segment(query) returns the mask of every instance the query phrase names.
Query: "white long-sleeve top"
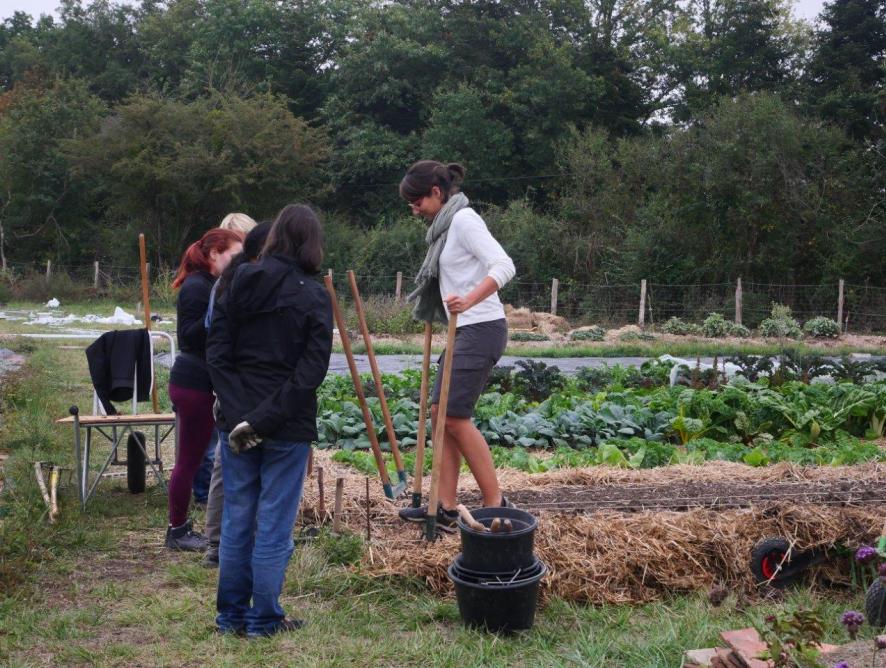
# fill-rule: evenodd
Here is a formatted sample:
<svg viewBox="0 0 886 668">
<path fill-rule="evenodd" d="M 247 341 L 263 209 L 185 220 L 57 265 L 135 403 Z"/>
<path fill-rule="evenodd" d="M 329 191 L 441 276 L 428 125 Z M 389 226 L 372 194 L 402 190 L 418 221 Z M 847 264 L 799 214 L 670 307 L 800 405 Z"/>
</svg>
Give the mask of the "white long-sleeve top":
<svg viewBox="0 0 886 668">
<path fill-rule="evenodd" d="M 499 289 L 514 277 L 516 269 L 513 262 L 502 247 L 490 233 L 483 219 L 471 208 L 467 207 L 456 212 L 451 223 L 445 245 L 440 257 L 439 278 L 441 296 L 444 300 L 449 295 L 467 296 L 487 275 L 495 280 Z M 458 327 L 505 318 L 504 308 L 496 292 L 458 316 Z"/>
</svg>

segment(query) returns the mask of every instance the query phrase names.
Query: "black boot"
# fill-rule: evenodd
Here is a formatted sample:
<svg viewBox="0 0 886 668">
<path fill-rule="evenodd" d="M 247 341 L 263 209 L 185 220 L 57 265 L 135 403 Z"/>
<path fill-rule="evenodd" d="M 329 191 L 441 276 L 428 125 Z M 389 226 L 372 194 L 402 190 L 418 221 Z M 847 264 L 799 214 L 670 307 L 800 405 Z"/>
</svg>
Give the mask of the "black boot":
<svg viewBox="0 0 886 668">
<path fill-rule="evenodd" d="M 209 544 L 207 549 L 200 564 L 207 568 L 219 568 L 219 546 L 217 545 Z"/>
<path fill-rule="evenodd" d="M 165 539 L 165 547 L 172 550 L 201 552 L 207 549 L 208 545 L 207 539 L 200 533 L 193 531 L 192 526 L 192 521 L 189 520 L 179 527 L 168 526 Z"/>
</svg>

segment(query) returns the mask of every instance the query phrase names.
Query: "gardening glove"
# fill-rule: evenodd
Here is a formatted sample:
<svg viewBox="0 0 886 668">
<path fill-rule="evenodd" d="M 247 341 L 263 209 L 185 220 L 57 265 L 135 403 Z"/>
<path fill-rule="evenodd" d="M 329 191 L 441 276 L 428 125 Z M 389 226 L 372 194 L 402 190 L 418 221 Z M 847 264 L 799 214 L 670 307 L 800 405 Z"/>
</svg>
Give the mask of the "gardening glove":
<svg viewBox="0 0 886 668">
<path fill-rule="evenodd" d="M 262 440 L 252 426 L 248 422 L 244 421 L 237 425 L 230 433 L 229 438 L 229 446 L 235 454 L 239 454 L 260 444 Z"/>
</svg>

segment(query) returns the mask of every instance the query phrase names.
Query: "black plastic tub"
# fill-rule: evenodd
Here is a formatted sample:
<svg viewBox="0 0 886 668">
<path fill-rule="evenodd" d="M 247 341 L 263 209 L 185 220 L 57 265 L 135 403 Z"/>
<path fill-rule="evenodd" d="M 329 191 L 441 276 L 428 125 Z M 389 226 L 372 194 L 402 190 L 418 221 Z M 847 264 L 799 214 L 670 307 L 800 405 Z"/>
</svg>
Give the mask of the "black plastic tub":
<svg viewBox="0 0 886 668">
<path fill-rule="evenodd" d="M 450 566 L 448 572 L 450 580 L 454 583 L 459 611 L 464 624 L 469 627 L 479 628 L 494 632 L 508 633 L 532 628 L 537 607 L 539 583 L 547 571 L 546 566 L 539 560 L 528 570 L 532 575 L 521 576 L 522 570 L 514 575 L 511 582 L 489 582 L 485 579 L 461 573 L 455 563 Z"/>
<path fill-rule="evenodd" d="M 534 552 L 534 535 L 537 528 L 537 519 L 528 512 L 513 508 L 501 508 L 487 507 L 470 511 L 476 520 L 488 527 L 495 518 L 510 519 L 513 527 L 511 532 L 480 532 L 470 529 L 459 517 L 458 524 L 460 529 L 462 548 L 462 558 L 461 567 L 470 571 L 504 573 L 531 567 L 537 561 Z"/>
<path fill-rule="evenodd" d="M 459 553 L 455 558 L 452 565 L 454 573 L 462 578 L 473 579 L 492 584 L 504 582 L 510 582 L 516 579 L 525 579 L 528 577 L 532 577 L 538 573 L 543 566 L 542 562 L 536 559 L 534 564 L 530 567 L 517 569 L 512 571 L 478 571 L 470 569 L 464 567 L 464 561 L 463 554 Z"/>
</svg>

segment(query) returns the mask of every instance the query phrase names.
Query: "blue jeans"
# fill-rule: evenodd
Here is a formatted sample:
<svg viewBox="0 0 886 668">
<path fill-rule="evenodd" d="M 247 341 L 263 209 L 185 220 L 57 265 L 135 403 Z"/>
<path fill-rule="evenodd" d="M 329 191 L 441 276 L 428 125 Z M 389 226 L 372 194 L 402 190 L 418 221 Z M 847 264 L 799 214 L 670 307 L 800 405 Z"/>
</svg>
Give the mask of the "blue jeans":
<svg viewBox="0 0 886 668">
<path fill-rule="evenodd" d="M 217 429 L 213 429 L 213 433 L 199 470 L 194 478 L 193 487 L 193 494 L 195 502 L 204 504 L 207 503 L 212 470 L 214 465 L 215 449 L 219 438 Z"/>
<path fill-rule="evenodd" d="M 286 616 L 279 603 L 286 567 L 293 550 L 292 532 L 301 496 L 311 444 L 268 440 L 238 455 L 229 449 L 227 432 L 220 432 L 224 494 L 217 599 L 217 626 L 224 631 L 246 630 L 249 634 L 271 634 Z"/>
</svg>

